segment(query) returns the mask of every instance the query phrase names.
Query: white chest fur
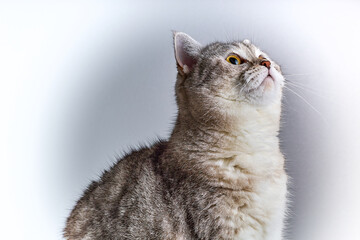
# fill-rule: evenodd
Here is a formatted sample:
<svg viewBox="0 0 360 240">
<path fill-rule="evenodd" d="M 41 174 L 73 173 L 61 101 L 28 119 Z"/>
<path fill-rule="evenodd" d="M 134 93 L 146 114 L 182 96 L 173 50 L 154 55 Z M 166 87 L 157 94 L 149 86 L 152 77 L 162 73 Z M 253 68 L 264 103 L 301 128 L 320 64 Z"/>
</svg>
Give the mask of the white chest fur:
<svg viewBox="0 0 360 240">
<path fill-rule="evenodd" d="M 216 174 L 220 183 L 223 187 L 231 189 L 222 201 L 219 217 L 224 227 L 224 238 L 229 239 L 260 240 L 278 240 L 282 239 L 282 230 L 286 206 L 286 184 L 287 178 L 283 168 L 283 158 L 280 152 L 265 152 L 249 154 L 243 154 L 216 160 L 210 164 L 214 174 Z"/>
</svg>

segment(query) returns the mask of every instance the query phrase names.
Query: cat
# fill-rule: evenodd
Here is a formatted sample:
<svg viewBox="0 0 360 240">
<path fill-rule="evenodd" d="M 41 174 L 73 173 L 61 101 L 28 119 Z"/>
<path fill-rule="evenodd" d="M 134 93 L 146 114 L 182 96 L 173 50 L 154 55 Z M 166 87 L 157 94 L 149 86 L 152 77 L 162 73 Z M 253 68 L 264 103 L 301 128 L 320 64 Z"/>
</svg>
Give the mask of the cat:
<svg viewBox="0 0 360 240">
<path fill-rule="evenodd" d="M 178 115 L 172 134 L 167 141 L 160 140 L 151 146 L 132 151 L 121 159 L 97 181 L 89 186 L 68 217 L 63 237 L 70 240 L 87 239 L 237 239 L 245 240 L 281 240 L 286 208 L 287 176 L 284 170 L 284 158 L 279 147 L 278 133 L 280 122 L 282 91 L 285 81 L 279 66 L 263 52 L 248 40 L 229 42 L 216 42 L 203 46 L 187 34 L 180 32 L 174 32 L 174 49 L 178 72 L 175 86 Z"/>
</svg>

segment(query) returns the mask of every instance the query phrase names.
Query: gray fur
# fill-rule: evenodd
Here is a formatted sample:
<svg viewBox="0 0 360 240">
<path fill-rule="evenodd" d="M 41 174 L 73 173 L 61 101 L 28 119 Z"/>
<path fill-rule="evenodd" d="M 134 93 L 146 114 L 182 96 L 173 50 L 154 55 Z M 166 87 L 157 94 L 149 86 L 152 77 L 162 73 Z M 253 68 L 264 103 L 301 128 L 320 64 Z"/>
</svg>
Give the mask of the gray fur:
<svg viewBox="0 0 360 240">
<path fill-rule="evenodd" d="M 208 164 L 214 160 L 228 161 L 230 165 L 240 154 L 248 154 L 249 148 L 243 147 L 248 140 L 241 134 L 247 131 L 246 136 L 253 137 L 259 132 L 238 127 L 238 113 L 233 109 L 242 109 L 245 105 L 251 108 L 266 109 L 273 104 L 280 104 L 281 94 L 281 85 L 277 86 L 278 90 L 268 95 L 265 91 L 258 93 L 250 83 L 263 68 L 252 44 L 237 42 L 226 43 L 216 42 L 203 47 L 191 47 L 191 41 L 185 43 L 184 55 L 189 48 L 195 64 L 189 73 L 185 71 L 177 58 L 179 72 L 177 77 L 176 92 L 178 108 L 178 117 L 170 139 L 158 142 L 149 147 L 143 147 L 128 154 L 121 159 L 97 181 L 91 184 L 77 203 L 67 220 L 64 237 L 71 240 L 86 239 L 232 239 L 235 235 L 242 239 L 242 231 L 248 227 L 246 223 L 234 227 L 224 223 L 224 219 L 231 218 L 228 206 L 235 207 L 256 219 L 252 227 L 262 236 L 267 236 L 266 213 L 251 208 L 257 204 L 252 202 L 252 192 L 257 190 L 257 181 L 273 181 L 268 179 L 284 176 L 283 161 L 278 162 L 270 173 L 258 173 L 258 169 L 253 169 L 244 165 L 236 165 L 239 177 L 235 179 L 227 179 L 224 169 Z M 256 128 L 269 132 L 271 139 L 277 140 L 278 123 L 269 121 L 258 122 Z M 239 51 L 248 62 L 235 67 L 224 60 L 232 51 Z M 280 117 L 280 111 L 269 112 L 269 119 Z M 260 135 L 256 142 L 267 148 Z M 278 152 L 278 144 L 273 144 L 274 152 Z M 248 126 L 247 120 L 243 126 Z M 234 146 L 239 146 L 234 152 Z M 278 65 L 271 61 L 278 69 Z"/>
</svg>

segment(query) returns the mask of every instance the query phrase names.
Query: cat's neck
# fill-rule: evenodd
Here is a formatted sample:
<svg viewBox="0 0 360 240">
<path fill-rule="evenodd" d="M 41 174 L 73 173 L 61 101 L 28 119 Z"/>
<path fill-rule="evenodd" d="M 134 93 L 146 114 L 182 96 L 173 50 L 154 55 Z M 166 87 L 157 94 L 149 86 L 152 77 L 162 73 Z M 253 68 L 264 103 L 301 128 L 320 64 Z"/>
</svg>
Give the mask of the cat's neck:
<svg viewBox="0 0 360 240">
<path fill-rule="evenodd" d="M 278 135 L 280 120 L 280 104 L 276 104 L 265 107 L 263 106 L 259 107 L 243 104 L 240 109 L 236 119 L 232 119 L 231 122 L 223 123 L 219 122 L 217 126 L 211 126 L 199 123 L 189 115 L 183 116 L 179 115 L 174 129 L 169 141 L 170 146 L 180 152 L 185 153 L 195 158 L 214 159 L 224 159 L 243 154 L 250 154 L 264 152 L 279 152 L 279 146 Z"/>
</svg>

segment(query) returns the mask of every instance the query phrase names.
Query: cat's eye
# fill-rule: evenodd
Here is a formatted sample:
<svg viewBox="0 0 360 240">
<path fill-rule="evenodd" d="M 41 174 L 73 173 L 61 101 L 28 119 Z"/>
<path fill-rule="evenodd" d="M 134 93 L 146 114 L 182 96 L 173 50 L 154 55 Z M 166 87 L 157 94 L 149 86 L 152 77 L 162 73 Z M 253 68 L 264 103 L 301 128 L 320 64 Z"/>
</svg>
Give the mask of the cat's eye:
<svg viewBox="0 0 360 240">
<path fill-rule="evenodd" d="M 238 65 L 242 63 L 240 58 L 238 56 L 234 55 L 231 55 L 227 57 L 226 60 L 228 62 L 235 65 Z"/>
</svg>

